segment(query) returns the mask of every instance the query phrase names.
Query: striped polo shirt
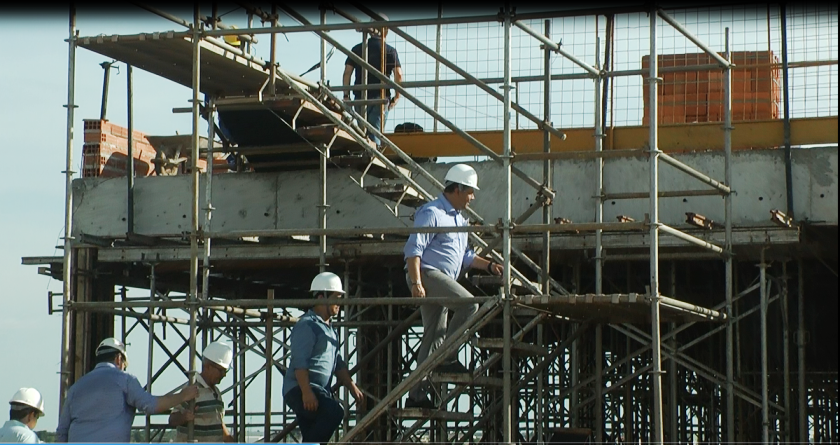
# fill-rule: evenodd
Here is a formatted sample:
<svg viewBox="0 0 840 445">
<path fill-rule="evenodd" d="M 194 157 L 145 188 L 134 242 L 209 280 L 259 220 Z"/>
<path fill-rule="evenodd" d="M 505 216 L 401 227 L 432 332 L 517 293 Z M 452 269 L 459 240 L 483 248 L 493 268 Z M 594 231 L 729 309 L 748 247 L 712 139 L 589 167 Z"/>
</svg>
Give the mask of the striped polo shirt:
<svg viewBox="0 0 840 445">
<path fill-rule="evenodd" d="M 224 432 L 223 427 L 225 406 L 219 390 L 215 387 L 210 387 L 203 379 L 200 374 L 196 374 L 196 383 L 199 387 L 199 393 L 195 401 L 194 440 L 198 442 L 214 442 L 219 443 L 224 442 Z M 178 427 L 175 442 L 187 442 L 188 434 L 187 424 Z M 186 413 L 189 408 L 189 402 L 185 402 L 173 409 Z"/>
</svg>

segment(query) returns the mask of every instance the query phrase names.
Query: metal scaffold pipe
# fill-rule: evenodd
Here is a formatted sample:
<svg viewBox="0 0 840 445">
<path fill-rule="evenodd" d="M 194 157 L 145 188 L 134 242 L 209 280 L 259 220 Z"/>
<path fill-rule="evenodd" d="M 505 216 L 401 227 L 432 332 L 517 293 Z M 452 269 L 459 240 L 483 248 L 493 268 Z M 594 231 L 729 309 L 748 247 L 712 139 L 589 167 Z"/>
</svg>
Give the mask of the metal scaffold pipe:
<svg viewBox="0 0 840 445">
<path fill-rule="evenodd" d="M 511 235 L 510 228 L 512 221 L 512 183 L 510 158 L 511 154 L 511 20 L 512 11 L 510 4 L 506 2 L 502 11 L 504 18 L 504 53 L 503 68 L 504 72 L 503 119 L 503 157 L 505 203 L 503 221 L 503 290 L 504 305 L 503 312 L 503 414 L 502 437 L 505 444 L 512 444 L 512 424 L 513 412 L 511 386 L 512 375 L 511 336 L 511 251 Z"/>
<path fill-rule="evenodd" d="M 72 185 L 73 177 L 73 150 L 75 98 L 75 61 L 76 39 L 78 35 L 76 28 L 76 12 L 75 7 L 72 3 L 69 8 L 68 37 L 68 59 L 67 102 L 65 106 L 67 110 L 65 168 L 63 172 L 65 179 L 65 197 L 64 222 L 62 287 L 63 291 L 62 297 L 65 308 L 69 307 L 74 298 L 72 283 L 73 255 L 72 237 L 73 195 Z M 62 407 L 64 400 L 71 383 L 71 370 L 73 366 L 71 362 L 71 324 L 72 310 L 65 309 L 62 314 L 62 327 L 61 342 L 62 352 L 59 391 L 59 402 Z"/>
<path fill-rule="evenodd" d="M 650 214 L 650 295 L 652 299 L 651 310 L 652 371 L 653 401 L 652 411 L 653 423 L 653 443 L 663 444 L 663 426 L 662 383 L 660 324 L 659 257 L 659 231 L 660 227 L 658 209 L 658 162 L 660 153 L 658 145 L 658 96 L 657 21 L 657 12 L 655 8 L 650 14 L 650 72 L 648 80 L 650 84 L 649 92 L 650 114 L 649 142 L 650 154 L 649 158 L 650 192 L 649 210 Z"/>
<path fill-rule="evenodd" d="M 209 97 L 206 107 L 207 112 L 208 134 L 207 138 L 208 144 L 206 157 L 205 178 L 204 227 L 202 271 L 202 296 L 205 301 L 210 299 L 209 283 L 211 247 L 212 237 L 210 237 L 213 206 L 212 205 L 212 187 L 213 171 L 214 167 L 213 162 L 214 151 L 213 151 L 215 131 L 214 117 L 215 105 L 213 97 Z M 201 157 L 194 152 L 193 157 Z"/>
<path fill-rule="evenodd" d="M 194 10 L 192 37 L 192 45 L 193 49 L 192 60 L 192 136 L 191 146 L 192 148 L 191 165 L 191 216 L 190 249 L 190 274 L 189 303 L 188 307 L 190 319 L 189 358 L 188 376 L 190 385 L 194 385 L 196 381 L 196 361 L 197 349 L 196 345 L 198 289 L 198 262 L 199 214 L 199 176 L 198 161 L 200 150 L 199 140 L 200 106 L 199 96 L 200 92 L 200 25 L 199 7 L 196 3 Z M 194 420 L 187 423 L 187 440 L 191 442 L 194 438 Z M 189 401 L 189 411 L 195 411 L 195 399 Z"/>
<path fill-rule="evenodd" d="M 766 272 L 767 266 L 765 255 L 765 249 L 761 249 L 761 253 L 759 266 L 760 272 L 760 347 L 761 369 L 761 407 L 762 429 L 762 443 L 770 444 L 770 419 L 769 402 L 768 359 L 767 322 L 768 296 Z"/>
<path fill-rule="evenodd" d="M 725 216 L 725 242 L 724 246 L 725 272 L 725 313 L 727 317 L 726 332 L 726 409 L 725 414 L 726 441 L 731 443 L 736 441 L 735 430 L 735 400 L 734 377 L 734 343 L 733 296 L 734 292 L 732 238 L 733 199 L 732 193 L 724 194 Z M 724 131 L 725 183 L 728 187 L 732 188 L 732 136 L 731 89 L 732 73 L 731 64 L 725 67 L 723 72 L 724 92 Z M 727 61 L 731 60 L 729 28 L 725 28 L 725 56 Z"/>
<path fill-rule="evenodd" d="M 541 42 L 547 47 L 556 52 L 562 55 L 588 72 L 592 76 L 600 77 L 600 72 L 598 68 L 591 66 L 565 50 L 559 45 L 531 28 L 520 20 L 516 20 L 513 24 Z"/>
</svg>

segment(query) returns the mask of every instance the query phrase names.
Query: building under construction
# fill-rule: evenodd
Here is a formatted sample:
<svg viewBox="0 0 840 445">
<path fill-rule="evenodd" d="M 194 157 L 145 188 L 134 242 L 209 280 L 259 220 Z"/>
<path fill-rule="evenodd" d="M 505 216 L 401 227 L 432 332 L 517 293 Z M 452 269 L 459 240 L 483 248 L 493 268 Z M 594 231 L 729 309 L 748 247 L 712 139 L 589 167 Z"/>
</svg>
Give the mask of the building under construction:
<svg viewBox="0 0 840 445">
<path fill-rule="evenodd" d="M 385 17 L 361 4 L 297 10 L 292 6 L 235 4 L 240 9 L 220 20 L 217 6 L 183 17 L 145 5 L 146 12 L 168 18 L 177 30 L 106 36 L 95 30 L 76 31 L 76 11 L 70 12 L 64 257 L 23 258 L 41 273 L 63 281 L 63 293 L 49 295 L 62 320 L 61 395 L 93 366 L 93 350 L 104 337 L 129 337 L 133 351 L 148 350 L 147 387 L 163 393 L 155 381 L 165 372 L 194 376 L 202 345 L 221 338 L 233 344 L 235 357 L 231 376 L 223 382 L 228 424 L 241 442 L 250 428 L 274 442 L 297 442 L 294 415 L 283 402 L 281 387 L 296 313 L 313 305 L 307 285 L 320 270 L 338 273 L 349 293 L 336 325 L 352 374 L 367 396 L 364 407 L 339 390 L 347 411 L 336 442 L 546 443 L 553 442 L 838 442 L 837 392 L 838 12 L 836 5 L 651 8 L 650 4 L 615 8 L 518 10 L 506 3 L 454 16 L 445 7 Z M 413 227 L 413 211 L 439 194 L 448 157 L 469 157 L 482 183 L 476 201 L 464 213 L 475 252 L 504 265 L 502 278 L 471 270 L 459 281 L 476 296 L 480 311 L 418 367 L 416 355 L 422 332 L 419 309 L 406 286 L 402 248 Z M 129 117 L 124 126 L 86 115 L 82 134 L 75 123 L 76 52 L 89 51 L 192 89 L 192 108 L 159 111 L 192 113 L 192 127 L 175 136 L 144 134 Z M 341 100 L 348 88 L 325 74 L 330 51 L 359 65 L 403 97 L 382 128 L 371 127 L 356 107 L 386 107 L 380 99 Z M 399 85 L 351 50 L 386 28 L 408 74 Z M 320 74 L 296 75 L 285 69 L 278 49 L 292 32 L 320 37 Z M 440 410 L 403 409 L 409 387 L 427 377 L 433 383 Z M 135 423 L 149 441 L 160 441 L 168 426 L 153 415 Z M 472 375 L 431 372 L 455 349 Z M 225 22 L 239 13 L 249 25 L 235 29 Z M 256 57 L 254 46 L 270 47 L 270 58 Z M 383 86 L 365 82 L 353 88 L 366 92 Z M 145 297 L 128 296 L 126 289 L 146 289 Z M 82 163 L 74 156 L 84 135 Z M 430 294 L 428 304 L 446 303 Z"/>
</svg>

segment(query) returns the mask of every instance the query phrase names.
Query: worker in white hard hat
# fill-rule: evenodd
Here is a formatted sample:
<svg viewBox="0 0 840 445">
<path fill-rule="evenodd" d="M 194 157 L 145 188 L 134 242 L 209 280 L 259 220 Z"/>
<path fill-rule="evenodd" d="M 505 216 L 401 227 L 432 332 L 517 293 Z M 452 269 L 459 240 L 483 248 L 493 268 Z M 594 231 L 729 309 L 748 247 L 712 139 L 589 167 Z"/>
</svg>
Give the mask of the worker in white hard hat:
<svg viewBox="0 0 840 445">
<path fill-rule="evenodd" d="M 283 393 L 285 402 L 296 414 L 301 432 L 303 443 L 328 443 L 344 416 L 344 410 L 341 404 L 332 397 L 331 384 L 333 374 L 360 405 L 364 400 L 364 395 L 352 380 L 346 363 L 339 352 L 339 342 L 337 332 L 331 327 L 331 319 L 339 313 L 340 306 L 335 304 L 320 304 L 315 306 L 300 318 L 292 330 L 290 338 L 290 361 L 284 378 Z M 319 273 L 312 281 L 310 291 L 315 299 L 343 298 L 344 292 L 340 278 L 332 272 Z"/>
<path fill-rule="evenodd" d="M 446 233 L 415 233 L 410 236 L 404 248 L 404 255 L 406 263 L 406 278 L 412 297 L 420 299 L 427 296 L 457 298 L 471 300 L 474 296 L 457 282 L 462 270 L 468 268 L 479 269 L 498 276 L 502 274 L 502 265 L 477 256 L 468 244 L 468 234 L 464 232 Z M 460 214 L 473 200 L 478 187 L 478 175 L 473 168 L 465 164 L 457 164 L 450 168 L 445 177 L 445 190 L 436 199 L 420 207 L 414 215 L 415 227 L 459 227 L 468 225 L 468 221 Z M 478 304 L 438 305 L 422 304 L 421 309 L 424 331 L 418 355 L 418 367 L 449 336 L 462 327 L 477 310 Z M 410 408 L 435 409 L 438 403 L 428 398 L 428 381 L 424 379 L 410 390 L 408 399 L 404 406 Z M 468 369 L 454 355 L 435 368 L 435 372 L 454 373 L 469 373 Z M 448 310 L 453 312 L 453 319 L 447 324 Z"/>
<path fill-rule="evenodd" d="M 198 394 L 198 387 L 194 385 L 164 396 L 154 396 L 145 390 L 134 375 L 127 373 L 128 357 L 125 344 L 116 338 L 105 338 L 95 350 L 96 367 L 76 381 L 68 391 L 60 413 L 58 426 L 56 432 L 56 442 L 130 442 L 131 429 L 137 408 L 147 414 L 157 414 L 166 412 L 173 407 L 183 402 L 194 399 Z"/>
<path fill-rule="evenodd" d="M 235 438 L 229 433 L 224 421 L 225 404 L 222 399 L 220 391 L 217 386 L 225 376 L 229 369 L 233 358 L 233 352 L 231 346 L 218 340 L 207 345 L 202 354 L 202 372 L 196 376 L 196 383 L 199 388 L 199 394 L 195 401 L 194 411 L 189 410 L 189 403 L 185 402 L 175 407 L 169 417 L 169 425 L 177 428 L 176 442 L 182 443 L 188 441 L 188 422 L 194 421 L 193 440 L 199 442 L 235 442 Z"/>
<path fill-rule="evenodd" d="M 20 388 L 12 397 L 9 401 L 10 407 L 10 420 L 5 423 L 0 430 L 0 443 L 42 443 L 34 430 L 39 418 L 44 416 L 44 402 L 40 392 L 33 388 Z"/>
</svg>

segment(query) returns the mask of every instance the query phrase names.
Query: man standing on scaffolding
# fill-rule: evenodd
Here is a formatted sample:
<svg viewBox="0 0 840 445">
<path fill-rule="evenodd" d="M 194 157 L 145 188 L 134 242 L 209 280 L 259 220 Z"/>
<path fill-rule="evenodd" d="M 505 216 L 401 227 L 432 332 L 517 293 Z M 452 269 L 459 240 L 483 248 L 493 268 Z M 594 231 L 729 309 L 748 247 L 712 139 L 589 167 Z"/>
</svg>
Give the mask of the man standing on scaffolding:
<svg viewBox="0 0 840 445">
<path fill-rule="evenodd" d="M 407 272 L 406 278 L 413 298 L 436 297 L 446 297 L 456 299 L 472 299 L 473 295 L 457 282 L 462 269 L 469 268 L 484 270 L 499 277 L 502 273 L 502 265 L 477 256 L 468 244 L 468 233 L 415 233 L 410 236 L 404 248 Z M 461 213 L 475 197 L 474 192 L 478 190 L 477 174 L 473 168 L 464 164 L 455 164 L 445 176 L 445 189 L 439 197 L 419 208 L 415 214 L 415 227 L 460 227 L 469 224 Z M 425 304 L 420 306 L 423 323 L 423 336 L 418 354 L 418 366 L 450 336 L 455 335 L 478 309 L 478 304 L 433 305 Z M 425 380 L 412 387 L 404 408 L 436 409 L 438 404 L 427 397 L 429 383 Z M 435 368 L 435 372 L 450 373 L 470 373 L 468 369 L 457 360 L 457 352 Z M 453 310 L 453 320 L 447 324 L 448 309 Z"/>
<path fill-rule="evenodd" d="M 352 52 L 361 58 L 365 60 L 379 72 L 388 77 L 394 72 L 394 81 L 399 85 L 403 80 L 403 73 L 396 49 L 392 46 L 384 43 L 388 33 L 388 28 L 382 28 L 377 30 L 381 36 L 374 33 L 370 35 L 367 44 L 367 57 L 362 56 L 362 43 L 353 47 Z M 384 127 L 389 111 L 395 107 L 400 97 L 400 92 L 395 90 L 393 99 L 389 88 L 367 90 L 367 101 L 386 99 L 378 104 L 367 104 L 367 112 L 363 115 L 364 104 L 355 106 L 355 110 L 361 115 L 375 128 L 384 131 Z M 354 85 L 362 85 L 362 72 L 366 70 L 348 57 L 345 63 L 345 70 L 343 76 L 343 85 L 350 86 L 351 74 L 355 73 Z M 384 84 L 373 73 L 367 72 L 367 85 Z M 353 90 L 354 96 L 357 101 L 362 100 L 364 96 L 362 90 Z M 373 134 L 369 132 L 369 137 L 378 146 L 382 142 Z M 345 90 L 344 101 L 350 100 L 350 92 Z M 386 22 L 389 18 L 383 14 L 379 14 Z"/>
</svg>

